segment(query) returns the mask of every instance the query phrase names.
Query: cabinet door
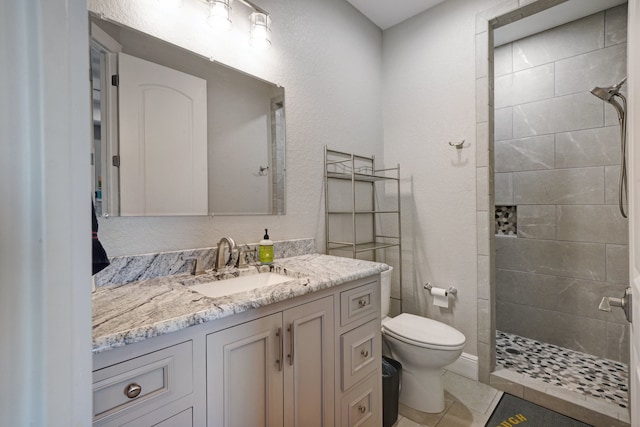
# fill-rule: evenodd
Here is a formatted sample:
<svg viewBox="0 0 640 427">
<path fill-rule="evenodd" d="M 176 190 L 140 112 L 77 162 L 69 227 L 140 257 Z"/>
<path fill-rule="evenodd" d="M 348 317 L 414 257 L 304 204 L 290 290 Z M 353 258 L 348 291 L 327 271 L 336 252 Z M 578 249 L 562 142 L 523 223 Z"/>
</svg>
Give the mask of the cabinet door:
<svg viewBox="0 0 640 427">
<path fill-rule="evenodd" d="M 285 396 L 284 401 L 285 427 L 297 426 L 302 427 L 329 427 L 334 425 L 334 329 L 333 296 L 325 298 L 290 309 L 283 313 L 284 328 L 287 332 L 285 342 Z"/>
<path fill-rule="evenodd" d="M 239 325 L 207 336 L 207 423 L 209 427 L 262 427 L 283 425 L 283 381 L 280 357 L 282 352 L 281 313 L 272 315 Z"/>
</svg>

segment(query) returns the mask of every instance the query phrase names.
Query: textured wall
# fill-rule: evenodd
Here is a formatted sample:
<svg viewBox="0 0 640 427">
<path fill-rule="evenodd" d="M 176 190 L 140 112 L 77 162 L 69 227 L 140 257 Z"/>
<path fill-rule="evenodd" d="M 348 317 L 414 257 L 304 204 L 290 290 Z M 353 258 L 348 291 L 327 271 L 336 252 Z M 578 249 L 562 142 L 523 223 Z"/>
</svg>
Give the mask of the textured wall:
<svg viewBox="0 0 640 427">
<path fill-rule="evenodd" d="M 286 96 L 287 148 L 286 216 L 226 216 L 183 218 L 112 218 L 100 220 L 100 237 L 110 256 L 213 246 L 223 235 L 230 235 L 240 242 L 258 242 L 267 227 L 273 240 L 307 237 L 316 239 L 320 252 L 324 246 L 323 163 L 323 145 L 328 144 L 331 148 L 382 157 L 381 59 L 382 53 L 382 32 L 344 0 L 297 0 L 293 2 L 266 0 L 255 2 L 272 15 L 272 47 L 264 52 L 252 50 L 247 43 L 249 10 L 239 2 L 234 3 L 234 25 L 230 33 L 216 34 L 206 23 L 206 5 L 201 0 L 186 0 L 180 9 L 169 9 L 169 2 L 150 0 L 89 0 L 89 10 L 112 20 L 143 31 L 264 79 L 284 86 Z M 219 185 L 234 185 L 231 181 Z"/>
<path fill-rule="evenodd" d="M 477 354 L 478 321 L 477 312 L 476 173 L 476 131 L 475 42 L 476 14 L 500 2 L 450 0 L 384 32 L 383 78 L 384 82 L 384 139 L 385 159 L 388 164 L 400 163 L 402 169 L 403 249 L 404 276 L 403 309 L 448 323 L 463 332 L 467 338 L 465 353 Z M 426 282 L 458 288 L 459 292 L 449 309 L 441 309 L 432 305 L 432 299 L 422 288 Z M 465 148 L 458 150 L 447 144 L 465 139 Z M 483 323 L 482 327 L 489 335 L 489 325 Z"/>
<path fill-rule="evenodd" d="M 628 225 L 618 211 L 617 187 L 620 168 L 620 130 L 614 109 L 588 92 L 595 86 L 609 86 L 626 76 L 626 4 L 496 48 L 495 53 L 495 205 L 517 205 L 517 237 L 496 236 L 496 271 L 497 329 L 616 360 L 628 361 L 628 327 L 621 309 L 607 313 L 597 310 L 602 296 L 622 296 L 628 280 Z"/>
</svg>

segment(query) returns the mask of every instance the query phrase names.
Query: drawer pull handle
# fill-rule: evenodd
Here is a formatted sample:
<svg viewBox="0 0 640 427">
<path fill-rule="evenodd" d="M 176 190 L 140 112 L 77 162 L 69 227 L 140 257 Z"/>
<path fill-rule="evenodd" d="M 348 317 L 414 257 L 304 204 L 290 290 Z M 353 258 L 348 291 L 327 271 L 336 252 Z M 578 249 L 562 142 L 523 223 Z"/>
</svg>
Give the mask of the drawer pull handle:
<svg viewBox="0 0 640 427">
<path fill-rule="evenodd" d="M 358 302 L 359 307 L 361 307 L 361 308 L 366 306 L 367 304 L 367 300 L 365 299 L 360 299 Z"/>
<path fill-rule="evenodd" d="M 362 414 L 364 414 L 365 413 L 367 408 L 363 405 L 359 405 L 358 407 L 358 411 Z"/>
<path fill-rule="evenodd" d="M 369 355 L 369 354 L 368 350 L 364 350 L 364 348 L 360 353 L 363 358 L 367 358 Z"/>
<path fill-rule="evenodd" d="M 142 387 L 138 384 L 136 383 L 132 383 L 127 386 L 126 385 L 125 392 L 126 396 L 132 399 L 138 397 L 142 391 Z"/>
</svg>

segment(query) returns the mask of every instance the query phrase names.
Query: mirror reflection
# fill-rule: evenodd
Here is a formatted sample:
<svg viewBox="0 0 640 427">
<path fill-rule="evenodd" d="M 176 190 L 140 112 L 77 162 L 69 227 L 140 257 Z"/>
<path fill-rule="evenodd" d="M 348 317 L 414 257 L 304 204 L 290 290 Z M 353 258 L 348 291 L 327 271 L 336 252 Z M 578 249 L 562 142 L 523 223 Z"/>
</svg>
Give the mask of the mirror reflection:
<svg viewBox="0 0 640 427">
<path fill-rule="evenodd" d="M 97 213 L 106 216 L 148 216 L 284 214 L 285 138 L 284 88 L 254 77 L 138 31 L 91 16 L 91 45 L 93 112 L 92 176 Z"/>
</svg>

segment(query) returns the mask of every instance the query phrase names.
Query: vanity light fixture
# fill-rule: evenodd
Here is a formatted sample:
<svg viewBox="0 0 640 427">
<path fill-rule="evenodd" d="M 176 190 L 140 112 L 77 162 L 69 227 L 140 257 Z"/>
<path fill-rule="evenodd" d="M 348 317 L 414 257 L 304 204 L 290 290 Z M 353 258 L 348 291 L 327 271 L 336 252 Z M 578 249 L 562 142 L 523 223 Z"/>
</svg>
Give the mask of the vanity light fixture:
<svg viewBox="0 0 640 427">
<path fill-rule="evenodd" d="M 237 0 L 254 10 L 250 17 L 250 44 L 254 47 L 264 49 L 268 48 L 271 44 L 271 19 L 268 13 L 251 2 L 247 0 Z M 231 13 L 232 9 L 231 4 L 233 0 L 206 0 L 209 6 L 209 13 L 208 22 L 211 27 L 218 29 L 228 29 L 231 25 Z"/>
<path fill-rule="evenodd" d="M 231 4 L 232 0 L 207 0 L 209 7 L 209 15 L 207 21 L 210 26 L 216 29 L 228 29 L 231 25 L 231 11 L 232 9 Z"/>
</svg>

